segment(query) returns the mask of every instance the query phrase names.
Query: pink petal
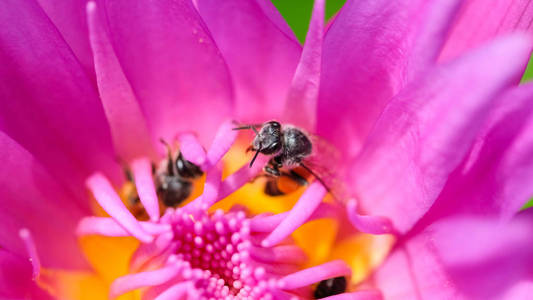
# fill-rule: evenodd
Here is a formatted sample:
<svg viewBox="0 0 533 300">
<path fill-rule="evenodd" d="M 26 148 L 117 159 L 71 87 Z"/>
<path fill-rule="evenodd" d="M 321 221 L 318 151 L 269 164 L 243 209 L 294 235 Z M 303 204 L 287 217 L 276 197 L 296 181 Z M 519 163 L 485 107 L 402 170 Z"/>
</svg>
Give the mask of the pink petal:
<svg viewBox="0 0 533 300">
<path fill-rule="evenodd" d="M 51 300 L 52 298 L 37 286 L 33 280 L 32 282 L 31 271 L 31 266 L 29 261 L 21 259 L 20 257 L 4 249 L 0 249 L 0 298 L 5 299 L 18 299 L 47 300 Z"/>
<path fill-rule="evenodd" d="M 100 19 L 95 2 L 92 1 L 87 3 L 87 21 L 89 25 L 90 42 L 94 57 L 97 83 L 105 113 L 111 129 L 111 133 L 116 151 L 119 156 L 123 161 L 128 162 L 139 157 L 151 155 L 154 159 L 155 155 L 152 143 L 152 137 L 149 135 L 145 120 L 135 96 L 118 62 Z"/>
<path fill-rule="evenodd" d="M 62 187 L 29 152 L 0 131 L 0 156 L 3 157 L 0 173 L 0 229 L 0 247 L 16 253 L 22 257 L 27 257 L 26 248 L 19 236 L 19 230 L 23 228 L 29 229 L 35 238 L 36 248 L 42 260 L 43 265 L 53 267 L 85 267 L 86 265 L 77 246 L 77 239 L 74 233 L 77 221 L 83 216 L 84 212 L 78 205 L 81 201 Z"/>
<path fill-rule="evenodd" d="M 499 100 L 482 132 L 479 136 L 468 157 L 458 169 L 454 172 L 434 205 L 421 222 L 421 226 L 429 224 L 440 218 L 457 213 L 475 213 L 479 215 L 492 216 L 507 220 L 514 216 L 533 195 L 533 186 L 529 183 L 533 182 L 533 101 L 533 84 L 520 86 L 508 92 Z"/>
<path fill-rule="evenodd" d="M 0 270 L 2 270 L 0 273 L 0 296 L 7 297 L 22 297 L 31 286 L 32 274 L 31 265 L 28 260 L 24 260 L 4 249 L 0 249 Z"/>
<path fill-rule="evenodd" d="M 324 15 L 325 5 L 324 0 L 315 0 L 314 7 L 304 48 L 297 68 L 290 87 L 288 94 L 283 117 L 284 120 L 292 124 L 306 129 L 311 132 L 315 132 L 317 108 L 317 101 L 320 82 L 320 75 L 322 60 L 322 43 L 324 32 Z"/>
<path fill-rule="evenodd" d="M 84 178 L 95 170 L 103 171 L 116 181 L 121 174 L 116 162 L 106 119 L 94 85 L 56 29 L 39 6 L 33 1 L 0 1 L 0 23 L 10 25 L 0 26 L 0 59 L 3 63 L 0 73 L 0 95 L 4 100 L 0 102 L 0 128 L 29 151 L 57 178 L 81 198 L 86 195 L 82 188 Z"/>
<path fill-rule="evenodd" d="M 330 140 L 350 158 L 357 154 L 374 123 L 388 101 L 408 82 L 423 70 L 434 63 L 446 36 L 446 31 L 456 10 L 458 1 L 441 0 L 435 1 L 413 0 L 391 1 L 386 0 L 370 1 L 348 0 L 329 29 L 324 41 L 321 86 L 319 97 L 317 126 L 318 134 Z"/>
<path fill-rule="evenodd" d="M 363 211 L 371 215 L 389 217 L 398 231 L 405 232 L 429 209 L 441 191 L 449 175 L 461 162 L 469 150 L 493 103 L 495 97 L 520 77 L 529 58 L 531 42 L 522 35 L 515 35 L 492 43 L 450 64 L 437 68 L 409 87 L 392 100 L 379 119 L 361 153 L 353 165 L 349 176 L 352 189 L 360 203 Z"/>
<path fill-rule="evenodd" d="M 58 0 L 37 0 L 37 1 L 54 24 L 72 50 L 82 66 L 91 77 L 92 80 L 95 76 L 94 71 L 93 57 L 89 43 L 88 30 L 86 16 L 86 0 L 72 0 L 68 1 Z"/>
<path fill-rule="evenodd" d="M 530 250 L 530 246 L 533 241 L 533 215 L 529 212 L 507 224 L 503 224 L 494 219 L 484 219 L 477 217 L 464 217 L 444 220 L 413 236 L 398 247 L 374 276 L 375 283 L 382 291 L 386 299 L 411 299 L 416 298 L 427 299 L 499 299 L 518 283 L 524 280 L 531 280 L 531 270 L 533 266 L 533 254 Z"/>
<path fill-rule="evenodd" d="M 191 1 L 140 1 L 136 2 L 121 0 L 119 1 L 105 1 L 111 39 L 117 56 L 125 75 L 128 79 L 145 115 L 152 134 L 156 139 L 172 140 L 178 132 L 189 131 L 197 132 L 203 145 L 211 140 L 221 121 L 231 116 L 232 108 L 232 92 L 230 79 L 225 63 L 205 26 L 196 11 Z"/>
<path fill-rule="evenodd" d="M 495 0 L 488 3 L 482 0 L 464 0 L 457 19 L 453 26 L 439 60 L 448 60 L 459 55 L 467 50 L 472 49 L 493 38 L 496 36 L 515 31 L 528 31 L 530 36 L 533 31 L 532 25 L 533 15 L 533 4 L 528 0 Z"/>
<path fill-rule="evenodd" d="M 301 47 L 288 27 L 270 1 L 264 0 L 228 0 L 224 1 L 208 0 L 198 0 L 199 12 L 209 28 L 224 58 L 227 62 L 234 81 L 236 100 L 236 116 L 239 122 L 260 122 L 281 116 L 292 77 L 300 55 Z"/>
</svg>

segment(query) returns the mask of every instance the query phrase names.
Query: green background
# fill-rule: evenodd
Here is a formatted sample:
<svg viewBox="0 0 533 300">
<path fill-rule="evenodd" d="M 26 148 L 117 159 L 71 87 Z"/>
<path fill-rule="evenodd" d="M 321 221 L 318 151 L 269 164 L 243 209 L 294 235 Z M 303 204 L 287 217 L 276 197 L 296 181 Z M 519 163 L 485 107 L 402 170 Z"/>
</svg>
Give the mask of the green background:
<svg viewBox="0 0 533 300">
<path fill-rule="evenodd" d="M 313 4 L 313 0 L 271 0 L 281 13 L 298 38 L 302 43 L 305 39 L 306 32 L 311 14 Z M 336 13 L 341 8 L 345 1 L 346 0 L 326 0 L 326 19 L 328 19 Z M 523 82 L 533 79 L 533 56 L 528 66 L 522 79 Z M 525 206 L 528 207 L 533 207 L 533 199 Z"/>
</svg>

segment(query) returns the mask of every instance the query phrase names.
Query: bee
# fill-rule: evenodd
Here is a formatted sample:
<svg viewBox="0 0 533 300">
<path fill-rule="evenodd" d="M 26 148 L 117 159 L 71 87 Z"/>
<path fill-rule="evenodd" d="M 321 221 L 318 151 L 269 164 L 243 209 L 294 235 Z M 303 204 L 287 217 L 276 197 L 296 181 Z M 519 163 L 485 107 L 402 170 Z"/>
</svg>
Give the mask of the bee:
<svg viewBox="0 0 533 300">
<path fill-rule="evenodd" d="M 345 277 L 336 277 L 321 281 L 317 286 L 314 292 L 314 299 L 320 299 L 335 295 L 340 294 L 345 292 L 347 287 L 347 281 Z"/>
<path fill-rule="evenodd" d="M 158 169 L 152 162 L 152 174 L 154 178 L 154 183 L 160 204 L 161 213 L 163 213 L 167 207 L 176 207 L 188 198 L 192 194 L 193 188 L 193 180 L 202 176 L 203 172 L 200 167 L 191 162 L 186 160 L 179 151 L 174 159 L 171 148 L 164 140 L 160 141 L 167 146 L 168 152 L 167 159 L 162 162 Z M 129 209 L 136 218 L 140 220 L 149 220 L 148 215 L 141 203 L 135 187 L 132 172 L 126 169 L 125 171 L 127 182 L 123 187 L 122 192 Z"/>
<path fill-rule="evenodd" d="M 175 159 L 173 159 L 171 148 L 165 141 L 161 140 L 167 147 L 168 151 L 168 155 L 167 160 L 163 162 L 162 167 L 155 173 L 155 183 L 157 190 L 157 194 L 164 205 L 170 207 L 176 207 L 184 201 L 191 195 L 193 186 L 193 180 L 202 176 L 203 172 L 200 167 L 184 159 L 184 158 L 180 151 Z"/>
<path fill-rule="evenodd" d="M 255 136 L 248 151 L 256 151 L 249 165 L 251 168 L 259 154 L 272 156 L 263 169 L 266 175 L 275 178 L 286 177 L 302 185 L 306 185 L 308 181 L 305 176 L 295 171 L 295 167 L 300 167 L 319 181 L 328 189 L 328 187 L 321 177 L 309 167 L 305 161 L 313 152 L 313 143 L 308 135 L 301 129 L 297 127 L 289 125 L 282 126 L 278 121 L 269 121 L 265 123 L 257 125 L 245 125 L 233 129 L 236 130 L 243 130 L 250 129 L 254 131 Z M 276 181 L 268 180 L 265 189 L 266 194 L 275 195 L 284 194 L 276 185 Z M 288 168 L 288 172 L 281 169 L 285 167 Z M 256 127 L 260 127 L 259 131 Z"/>
</svg>

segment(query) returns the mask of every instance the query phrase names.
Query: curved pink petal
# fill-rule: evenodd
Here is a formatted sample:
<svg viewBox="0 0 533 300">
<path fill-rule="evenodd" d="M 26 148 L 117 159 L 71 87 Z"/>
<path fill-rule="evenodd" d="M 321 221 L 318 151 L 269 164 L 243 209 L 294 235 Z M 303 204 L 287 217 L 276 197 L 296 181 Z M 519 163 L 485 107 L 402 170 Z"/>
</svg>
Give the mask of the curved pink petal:
<svg viewBox="0 0 533 300">
<path fill-rule="evenodd" d="M 91 47 L 94 57 L 95 68 L 97 83 L 104 110 L 111 129 L 111 134 L 117 154 L 121 160 L 128 163 L 135 159 L 151 155 L 153 159 L 155 156 L 152 140 L 147 128 L 145 119 L 129 83 L 124 75 L 115 55 L 104 27 L 100 19 L 95 1 L 90 1 L 87 5 L 87 18 Z"/>
<path fill-rule="evenodd" d="M 478 46 L 496 36 L 505 34 L 514 31 L 528 31 L 531 36 L 533 32 L 533 3 L 528 0 L 495 0 L 488 3 L 483 0 L 464 0 L 461 8 L 440 56 L 439 60 L 448 60 L 459 55 L 468 50 Z"/>
<path fill-rule="evenodd" d="M 509 293 L 516 284 L 525 280 L 531 281 L 531 270 L 533 266 L 533 253 L 530 248 L 533 238 L 533 216 L 530 211 L 507 224 L 498 223 L 496 219 L 485 219 L 477 217 L 463 217 L 443 220 L 416 234 L 398 246 L 384 264 L 377 271 L 373 279 L 384 295 L 386 299 L 503 299 L 502 295 Z"/>
<path fill-rule="evenodd" d="M 532 41 L 521 35 L 514 35 L 494 42 L 469 54 L 450 64 L 444 65 L 426 74 L 423 78 L 408 87 L 392 100 L 380 117 L 361 153 L 352 165 L 348 179 L 363 211 L 371 215 L 383 216 L 391 219 L 396 229 L 404 233 L 429 209 L 441 191 L 450 174 L 461 162 L 467 154 L 487 116 L 496 97 L 506 88 L 510 87 L 521 75 L 529 58 Z"/>
<path fill-rule="evenodd" d="M 457 8 L 458 1 L 440 0 L 433 1 L 415 0 L 390 1 L 386 0 L 370 1 L 348 0 L 329 29 L 324 40 L 321 86 L 319 95 L 317 128 L 318 134 L 330 140 L 349 157 L 356 155 L 375 121 L 388 101 L 408 82 L 418 73 L 434 63 L 446 36 L 447 29 Z"/>
<path fill-rule="evenodd" d="M 306 129 L 311 132 L 315 132 L 318 94 L 319 90 L 322 59 L 322 46 L 324 31 L 324 18 L 325 2 L 322 0 L 315 0 L 314 7 L 304 48 L 287 96 L 283 118 L 286 121 L 292 124 Z"/>
<path fill-rule="evenodd" d="M 288 89 L 301 52 L 301 47 L 280 15 L 268 0 L 228 0 L 224 1 L 208 0 L 197 0 L 200 14 L 205 21 L 224 57 L 227 62 L 234 81 L 236 98 L 236 116 L 239 122 L 261 122 L 274 118 L 279 118 L 282 114 Z"/>
<path fill-rule="evenodd" d="M 39 6 L 33 1 L 16 1 L 8 0 L 0 2 L 0 60 L 2 64 L 0 71 L 0 128 L 34 155 L 57 178 L 68 186 L 78 195 L 86 195 L 82 188 L 84 178 L 95 170 L 101 170 L 116 180 L 121 174 L 116 162 L 106 119 L 94 85 L 56 29 Z"/>
<path fill-rule="evenodd" d="M 88 30 L 86 16 L 86 6 L 87 0 L 71 0 L 67 1 L 59 0 L 36 0 L 40 5 L 57 28 L 66 42 L 70 47 L 83 67 L 90 76 L 94 79 L 94 69 L 93 58 L 89 43 Z"/>
<path fill-rule="evenodd" d="M 434 205 L 418 225 L 423 226 L 433 222 L 438 219 L 454 214 L 467 213 L 497 217 L 507 220 L 514 216 L 533 195 L 533 140 L 533 85 L 527 84 L 518 87 L 508 92 L 499 100 L 482 132 L 479 136 L 470 153 L 463 163 L 451 176 L 442 193 L 436 201 Z"/>
<path fill-rule="evenodd" d="M 155 1 L 104 1 L 107 14 L 111 38 L 116 55 L 146 116 L 149 128 L 156 139 L 173 140 L 177 133 L 185 131 L 198 132 L 200 140 L 204 145 L 210 141 L 221 122 L 232 115 L 232 91 L 230 79 L 225 63 L 205 26 L 199 16 L 191 1 L 182 0 L 176 1 L 169 0 Z"/>
<path fill-rule="evenodd" d="M 0 229 L 0 247 L 18 254 L 22 257 L 27 257 L 25 246 L 19 236 L 19 230 L 26 227 L 34 237 L 37 250 L 41 256 L 43 265 L 58 267 L 84 267 L 85 263 L 77 246 L 77 241 L 74 231 L 77 221 L 83 216 L 84 212 L 77 204 L 81 201 L 76 201 L 76 197 L 64 189 L 29 152 L 0 131 L 0 155 L 3 159 L 0 171 Z"/>
</svg>

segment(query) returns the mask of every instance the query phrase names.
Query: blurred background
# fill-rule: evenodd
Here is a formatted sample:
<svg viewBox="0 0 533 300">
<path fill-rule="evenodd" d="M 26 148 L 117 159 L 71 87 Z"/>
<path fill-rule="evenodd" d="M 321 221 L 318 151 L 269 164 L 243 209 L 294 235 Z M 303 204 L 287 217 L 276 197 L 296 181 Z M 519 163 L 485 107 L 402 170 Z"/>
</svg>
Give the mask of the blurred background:
<svg viewBox="0 0 533 300">
<path fill-rule="evenodd" d="M 300 42 L 304 42 L 306 33 L 310 18 L 313 4 L 313 0 L 271 0 L 283 16 L 296 35 Z M 326 0 L 326 19 L 328 19 L 335 15 L 346 1 L 347 0 Z M 533 79 L 533 58 L 529 64 L 522 79 L 522 83 Z M 526 205 L 527 208 L 533 206 L 533 198 Z"/>
</svg>

